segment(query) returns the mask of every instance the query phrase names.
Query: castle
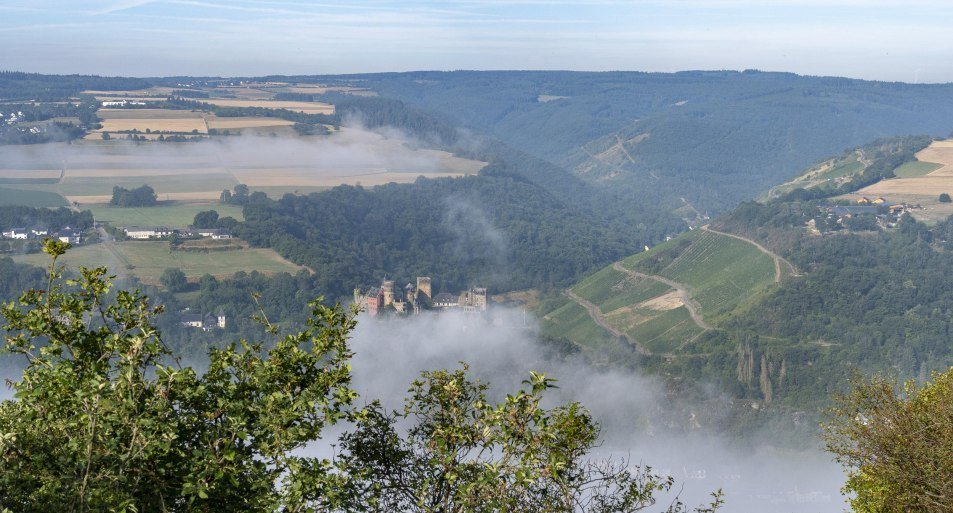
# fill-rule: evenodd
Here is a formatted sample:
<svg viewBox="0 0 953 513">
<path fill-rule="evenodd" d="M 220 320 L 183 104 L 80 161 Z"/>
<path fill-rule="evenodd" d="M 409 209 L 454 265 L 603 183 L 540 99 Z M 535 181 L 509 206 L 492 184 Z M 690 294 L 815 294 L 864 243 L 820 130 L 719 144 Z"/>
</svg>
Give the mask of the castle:
<svg viewBox="0 0 953 513">
<path fill-rule="evenodd" d="M 441 293 L 434 296 L 432 292 L 432 281 L 430 277 L 416 277 L 416 285 L 409 283 L 404 287 L 401 294 L 393 280 L 383 280 L 379 287 L 371 287 L 365 292 L 358 288 L 354 288 L 354 303 L 362 310 L 366 311 L 372 316 L 376 316 L 387 309 L 391 309 L 398 313 L 408 313 L 419 314 L 422 309 L 436 309 L 440 310 L 461 309 L 466 312 L 484 312 L 487 308 L 487 289 L 480 287 L 472 287 L 456 296 L 448 293 Z"/>
</svg>

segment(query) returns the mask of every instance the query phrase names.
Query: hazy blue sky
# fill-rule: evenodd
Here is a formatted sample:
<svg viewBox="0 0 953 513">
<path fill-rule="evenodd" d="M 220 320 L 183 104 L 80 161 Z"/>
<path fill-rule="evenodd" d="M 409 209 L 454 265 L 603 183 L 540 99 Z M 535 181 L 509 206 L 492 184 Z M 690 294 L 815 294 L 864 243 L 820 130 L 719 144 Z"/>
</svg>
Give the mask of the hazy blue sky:
<svg viewBox="0 0 953 513">
<path fill-rule="evenodd" d="M 541 69 L 674 71 L 688 69 L 759 69 L 913 82 L 953 81 L 953 0 L 602 0 L 586 1 L 492 0 L 406 1 L 186 0 L 2 0 L 0 7 L 0 68 L 45 72 L 137 75 L 226 75 L 305 74 L 432 69 Z"/>
</svg>

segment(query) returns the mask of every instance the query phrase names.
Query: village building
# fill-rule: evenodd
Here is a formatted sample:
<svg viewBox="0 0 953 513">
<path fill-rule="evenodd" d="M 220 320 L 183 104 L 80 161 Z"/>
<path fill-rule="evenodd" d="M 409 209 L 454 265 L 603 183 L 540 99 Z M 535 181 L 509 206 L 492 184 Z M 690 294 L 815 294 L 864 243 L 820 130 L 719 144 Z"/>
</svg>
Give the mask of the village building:
<svg viewBox="0 0 953 513">
<path fill-rule="evenodd" d="M 129 227 L 124 229 L 126 236 L 130 238 L 143 240 L 150 239 L 163 238 L 171 236 L 176 231 L 170 228 L 158 227 Z"/>
<path fill-rule="evenodd" d="M 179 321 L 182 326 L 200 329 L 204 331 L 210 331 L 213 329 L 224 329 L 226 325 L 226 318 L 224 314 L 220 313 L 216 315 L 208 314 L 191 313 L 187 310 L 180 315 Z"/>
<path fill-rule="evenodd" d="M 197 235 L 204 238 L 210 238 L 214 240 L 231 239 L 232 235 L 226 230 L 222 229 L 206 228 L 201 229 L 196 229 L 192 230 L 191 234 Z"/>
<path fill-rule="evenodd" d="M 436 295 L 433 299 L 433 306 L 437 308 L 444 309 L 454 308 L 459 306 L 458 297 L 453 295 L 449 293 L 444 292 Z"/>
<path fill-rule="evenodd" d="M 2 232 L 3 237 L 5 238 L 17 240 L 25 240 L 29 238 L 29 232 L 24 228 L 10 228 L 12 229 Z"/>
<path fill-rule="evenodd" d="M 62 242 L 72 244 L 80 244 L 82 241 L 82 237 L 80 233 L 73 230 L 67 227 L 60 231 L 55 234 L 55 238 Z"/>
</svg>

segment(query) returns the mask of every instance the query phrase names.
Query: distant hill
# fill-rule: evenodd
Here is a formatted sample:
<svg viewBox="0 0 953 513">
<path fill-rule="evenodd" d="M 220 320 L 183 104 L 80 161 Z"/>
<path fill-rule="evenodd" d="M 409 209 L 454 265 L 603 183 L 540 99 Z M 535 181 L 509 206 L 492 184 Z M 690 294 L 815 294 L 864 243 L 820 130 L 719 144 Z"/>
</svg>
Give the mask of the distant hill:
<svg viewBox="0 0 953 513">
<path fill-rule="evenodd" d="M 893 218 L 886 206 L 836 210 L 836 204 L 857 205 L 843 194 L 876 178 L 886 184 L 897 171 L 906 176 L 918 168 L 911 155 L 930 143 L 917 138 L 895 138 L 854 149 L 811 168 L 772 194 L 773 198 L 763 203 L 747 202 L 701 228 L 614 263 L 538 304 L 543 335 L 578 345 L 594 360 L 641 367 L 675 379 L 702 384 L 716 382 L 741 402 L 728 424 L 741 431 L 771 425 L 782 432 L 811 431 L 818 413 L 854 369 L 861 372 L 888 370 L 906 378 L 926 378 L 930 371 L 953 366 L 953 346 L 950 341 L 953 313 L 953 252 L 953 220 L 946 219 L 928 227 L 907 213 Z"/>
<path fill-rule="evenodd" d="M 438 113 L 565 168 L 592 183 L 623 191 L 630 199 L 679 209 L 687 203 L 703 213 L 719 213 L 785 180 L 822 159 L 878 138 L 920 132 L 942 137 L 953 131 L 953 84 L 929 85 L 875 82 L 831 77 L 811 77 L 785 73 L 705 71 L 670 73 L 612 72 L 491 72 L 461 71 L 351 75 L 339 77 L 295 77 L 313 80 L 345 80 Z"/>
</svg>

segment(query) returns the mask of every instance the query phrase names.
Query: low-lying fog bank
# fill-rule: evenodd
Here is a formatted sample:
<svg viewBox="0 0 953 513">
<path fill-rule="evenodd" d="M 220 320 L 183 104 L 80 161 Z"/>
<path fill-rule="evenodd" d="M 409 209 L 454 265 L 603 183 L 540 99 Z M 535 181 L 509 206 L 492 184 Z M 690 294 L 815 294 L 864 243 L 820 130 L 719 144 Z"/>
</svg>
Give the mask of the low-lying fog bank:
<svg viewBox="0 0 953 513">
<path fill-rule="evenodd" d="M 765 448 L 746 450 L 731 448 L 725 439 L 703 427 L 676 432 L 665 427 L 672 419 L 662 419 L 671 400 L 666 397 L 660 384 L 651 378 L 617 371 L 598 371 L 581 360 L 555 361 L 544 358 L 546 352 L 537 340 L 531 317 L 516 309 L 496 307 L 483 316 L 459 312 L 427 313 L 416 317 L 377 319 L 362 315 L 351 340 L 356 354 L 353 362 L 354 384 L 364 399 L 379 398 L 389 408 L 400 409 L 411 381 L 423 370 L 459 367 L 461 361 L 470 365 L 471 375 L 491 384 L 491 392 L 504 393 L 515 390 L 532 369 L 558 379 L 559 388 L 548 392 L 548 405 L 577 400 L 589 409 L 602 426 L 604 443 L 597 451 L 597 456 L 627 457 L 634 463 L 644 463 L 674 475 L 688 504 L 702 503 L 710 492 L 722 488 L 727 500 L 724 512 L 786 512 L 821 513 L 842 511 L 845 504 L 838 491 L 844 480 L 841 469 L 822 451 L 794 451 Z M 691 405 L 678 404 L 679 412 L 691 412 Z M 688 426 L 692 417 L 679 413 Z"/>
</svg>

